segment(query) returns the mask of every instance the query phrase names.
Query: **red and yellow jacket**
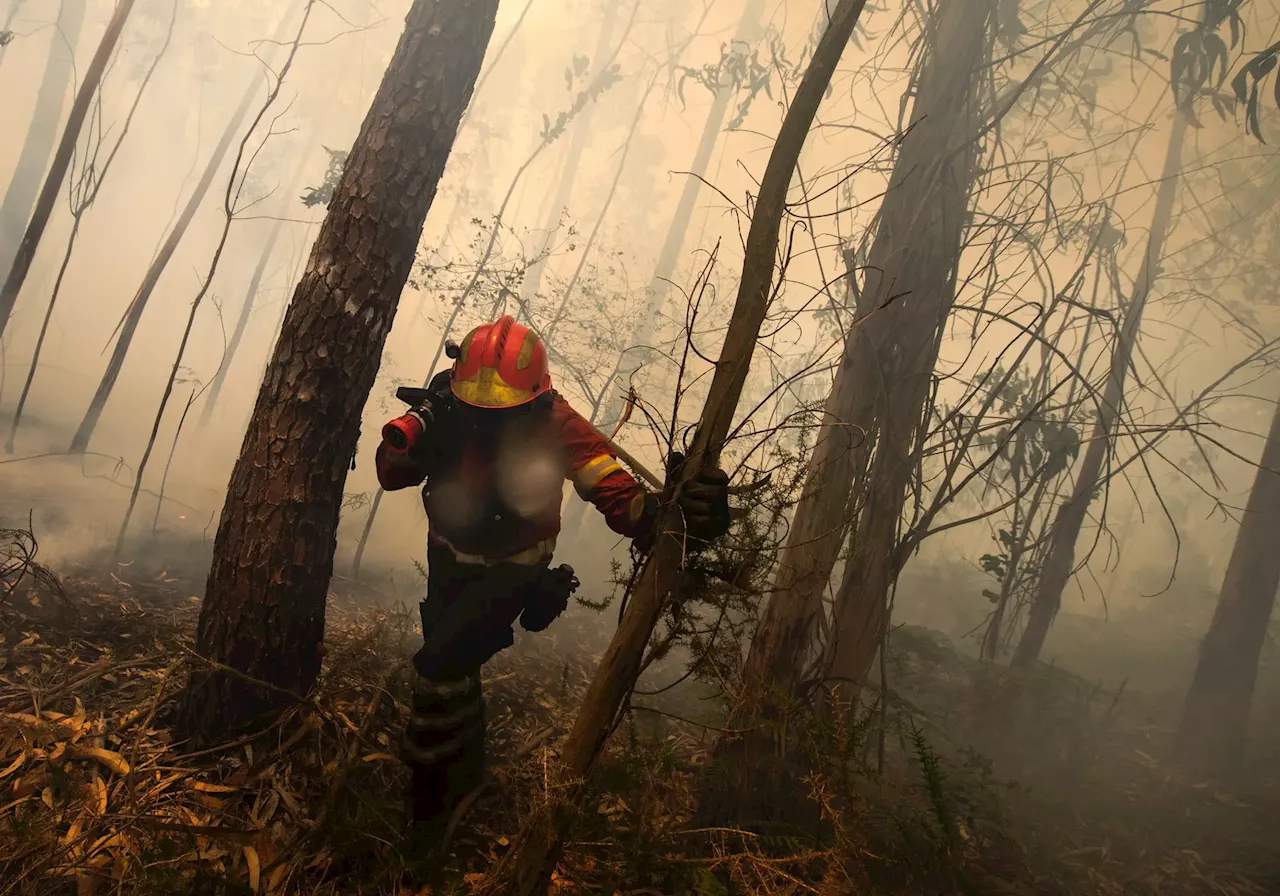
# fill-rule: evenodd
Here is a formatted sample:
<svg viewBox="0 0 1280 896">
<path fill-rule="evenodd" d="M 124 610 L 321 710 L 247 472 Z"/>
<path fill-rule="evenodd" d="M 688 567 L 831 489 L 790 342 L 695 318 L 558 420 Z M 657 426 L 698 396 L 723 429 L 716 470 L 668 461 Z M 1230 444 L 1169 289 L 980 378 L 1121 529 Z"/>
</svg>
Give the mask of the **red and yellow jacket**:
<svg viewBox="0 0 1280 896">
<path fill-rule="evenodd" d="M 440 435 L 440 454 L 429 464 L 391 453 L 384 442 L 376 452 L 376 469 L 380 485 L 389 492 L 424 483 L 423 494 L 431 541 L 451 548 L 461 560 L 478 563 L 507 562 L 537 562 L 550 556 L 560 529 L 560 510 L 563 481 L 571 481 L 580 497 L 596 505 L 613 531 L 630 538 L 645 534 L 652 524 L 645 490 L 619 463 L 608 443 L 560 396 L 553 393 L 549 409 L 534 415 L 512 414 L 500 426 L 481 429 L 462 426 L 451 436 Z"/>
</svg>

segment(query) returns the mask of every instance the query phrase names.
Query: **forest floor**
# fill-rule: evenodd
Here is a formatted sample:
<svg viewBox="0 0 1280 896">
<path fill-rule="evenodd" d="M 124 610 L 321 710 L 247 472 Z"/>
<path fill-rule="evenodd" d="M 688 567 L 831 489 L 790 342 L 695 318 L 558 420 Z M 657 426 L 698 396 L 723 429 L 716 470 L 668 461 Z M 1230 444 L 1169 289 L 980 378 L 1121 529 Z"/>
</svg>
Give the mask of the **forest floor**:
<svg viewBox="0 0 1280 896">
<path fill-rule="evenodd" d="M 166 721 L 188 671 L 201 663 L 191 650 L 203 579 L 196 570 L 146 569 L 140 564 L 105 572 L 106 566 L 61 571 L 65 595 L 26 586 L 0 598 L 0 893 L 376 894 L 468 893 L 509 845 L 523 807 L 545 798 L 546 763 L 568 729 L 597 657 L 580 645 L 599 643 L 600 620 L 578 612 L 559 621 L 549 637 L 526 637 L 484 669 L 493 776 L 452 831 L 443 863 L 417 852 L 405 834 L 404 773 L 395 753 L 407 712 L 408 660 L 415 636 L 410 615 L 338 580 L 330 597 L 325 667 L 315 693 L 266 730 L 194 755 L 175 742 Z M 688 691 L 632 714 L 613 739 L 552 888 L 567 894 L 890 893 L 1054 894 L 1259 896 L 1280 892 L 1280 766 L 1266 758 L 1236 786 L 1184 773 L 1167 760 L 1167 734 L 1153 727 L 1122 722 L 1117 697 L 1053 669 L 1019 682 L 961 656 L 942 637 L 921 628 L 897 631 L 889 669 L 894 697 L 868 714 L 844 752 L 857 780 L 842 792 L 839 774 L 809 773 L 804 784 L 828 810 L 825 825 L 785 836 L 696 826 L 697 797 L 710 759 L 715 709 Z"/>
</svg>

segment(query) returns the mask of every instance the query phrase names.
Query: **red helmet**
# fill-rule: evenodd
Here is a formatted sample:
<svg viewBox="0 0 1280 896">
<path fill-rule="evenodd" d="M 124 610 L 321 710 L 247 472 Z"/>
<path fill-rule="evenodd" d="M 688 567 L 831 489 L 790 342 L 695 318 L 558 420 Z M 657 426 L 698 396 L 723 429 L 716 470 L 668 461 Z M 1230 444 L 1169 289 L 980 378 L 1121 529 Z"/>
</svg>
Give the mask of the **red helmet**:
<svg viewBox="0 0 1280 896">
<path fill-rule="evenodd" d="M 494 322 L 481 325 L 468 334 L 460 345 L 451 375 L 451 387 L 455 396 L 464 403 L 478 407 L 493 408 L 513 407 L 525 404 L 551 389 L 551 384 L 546 349 L 539 337 L 529 328 L 518 323 L 508 314 Z"/>
</svg>

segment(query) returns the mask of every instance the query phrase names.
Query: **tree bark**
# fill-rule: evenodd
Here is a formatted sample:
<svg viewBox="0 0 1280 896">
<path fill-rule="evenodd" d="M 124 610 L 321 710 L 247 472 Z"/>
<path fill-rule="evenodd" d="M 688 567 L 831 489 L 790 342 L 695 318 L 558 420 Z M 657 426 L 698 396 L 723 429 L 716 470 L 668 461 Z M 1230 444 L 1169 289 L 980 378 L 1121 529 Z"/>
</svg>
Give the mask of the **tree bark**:
<svg viewBox="0 0 1280 896">
<path fill-rule="evenodd" d="M 646 308 L 639 327 L 632 337 L 630 349 L 619 356 L 613 376 L 614 391 L 601 418 L 601 428 L 609 432 L 621 416 L 632 378 L 642 365 L 647 355 L 646 348 L 653 339 L 687 235 L 699 193 L 735 91 L 732 85 L 724 85 L 716 92 L 688 173 L 684 175 L 684 185 L 647 289 Z M 734 38 L 735 42 L 754 42 L 759 33 L 765 0 L 748 0 Z"/>
<path fill-rule="evenodd" d="M 492 33 L 499 0 L 415 0 L 407 16 L 405 29 L 356 140 L 287 313 L 228 487 L 197 632 L 196 649 L 201 656 L 237 671 L 203 670 L 194 673 L 183 700 L 183 728 L 204 742 L 278 707 L 295 695 L 305 695 L 318 677 L 327 588 L 331 575 L 344 482 L 358 440 L 362 407 L 372 386 L 402 290 L 410 272 L 421 233 Z"/>
<path fill-rule="evenodd" d="M 237 131 L 249 112 L 262 81 L 262 73 L 255 73 L 237 108 L 230 119 L 201 176 L 180 215 L 150 266 L 124 318 L 117 341 L 104 374 L 69 448 L 70 453 L 81 454 L 85 452 L 122 369 L 134 335 L 153 292 L 213 182 L 220 166 L 236 137 Z M 270 44 L 277 50 L 285 36 L 290 16 L 285 15 Z"/>
<path fill-rule="evenodd" d="M 589 775 L 613 728 L 619 710 L 637 680 L 643 655 L 663 607 L 679 577 L 683 552 L 681 516 L 673 501 L 681 483 L 667 483 L 660 534 L 632 592 L 622 620 L 592 680 L 556 770 L 556 806 L 537 810 L 521 831 L 516 843 L 487 879 L 486 890 L 506 896 L 526 896 L 545 891 L 584 780 Z M 716 459 L 730 430 L 770 298 L 777 261 L 778 238 L 789 186 L 801 150 L 820 103 L 866 0 L 840 0 L 786 115 L 763 176 L 748 236 L 735 308 L 686 465 L 691 472 Z"/>
<path fill-rule="evenodd" d="M 1227 569 L 1214 615 L 1201 645 L 1196 670 L 1186 699 L 1177 742 L 1183 758 L 1198 765 L 1224 767 L 1239 759 L 1246 739 L 1251 699 L 1257 678 L 1259 662 L 1280 581 L 1280 551 L 1276 551 L 1276 537 L 1280 529 L 1280 402 L 1277 405 Z"/>
<path fill-rule="evenodd" d="M 108 59 L 134 2 L 122 0 L 111 20 L 80 87 L 43 187 L 38 187 L 56 137 L 66 90 L 73 76 L 74 55 L 85 13 L 86 0 L 65 0 L 61 6 L 46 67 L 37 98 L 35 112 L 16 167 L 0 209 L 0 270 L 8 272 L 0 294 L 0 335 L 4 331 L 70 163 L 81 126 Z"/>
<path fill-rule="evenodd" d="M 1075 547 L 1114 438 L 1114 429 L 1123 407 L 1126 378 L 1140 333 L 1144 310 L 1159 269 L 1165 241 L 1171 226 L 1182 163 L 1182 148 L 1187 127 L 1186 117 L 1181 111 L 1175 110 L 1144 256 L 1135 281 L 1112 356 L 1109 374 L 1087 449 L 1070 496 L 1057 510 L 1039 582 L 1028 613 L 1027 625 L 1011 660 L 1013 667 L 1028 667 L 1038 661 L 1049 630 L 1061 605 L 1063 592 L 1074 571 Z"/>
<path fill-rule="evenodd" d="M 521 288 L 521 295 L 527 303 L 538 293 L 547 262 L 544 256 L 550 249 L 560 228 L 561 217 L 572 196 L 574 181 L 580 169 L 583 155 L 592 138 L 591 125 L 596 105 L 592 102 L 583 110 L 575 124 L 565 162 L 544 223 L 543 236 L 536 241 L 535 261 L 526 272 Z M 607 61 L 621 0 L 608 0 L 596 47 L 590 62 L 595 68 L 597 77 Z"/>
<path fill-rule="evenodd" d="M 836 595 L 832 638 L 827 647 L 827 671 L 836 707 L 847 708 L 854 704 L 883 638 L 890 591 L 900 569 L 897 545 L 907 486 L 913 472 L 940 345 L 955 298 L 957 273 L 969 221 L 969 207 L 978 174 L 979 135 L 985 107 L 979 98 L 992 51 L 991 22 L 995 4 L 983 2 L 940 4 L 920 69 L 911 130 L 905 137 L 885 201 L 899 193 L 888 214 L 882 213 L 864 288 L 870 293 L 874 310 L 865 325 L 873 348 L 867 360 L 875 367 L 854 387 L 861 396 L 851 421 L 874 436 L 874 452 L 854 493 L 853 549 Z"/>
<path fill-rule="evenodd" d="M 977 91 L 984 62 L 989 58 L 988 3 L 942 5 L 919 68 L 910 129 L 903 137 L 880 213 L 861 290 L 856 290 L 858 318 L 850 328 L 829 397 L 789 536 L 781 554 L 774 587 L 745 662 L 739 727 L 752 729 L 736 745 L 720 744 L 722 756 L 736 748 L 743 777 L 753 789 L 777 750 L 791 705 L 797 698 L 811 648 L 813 626 L 847 532 L 855 531 L 855 545 L 837 601 L 835 645 L 829 645 L 828 663 L 838 669 L 862 663 L 863 641 L 849 638 L 856 627 L 877 630 L 892 577 L 893 545 L 912 453 L 941 334 L 953 302 L 956 266 L 961 252 L 976 169 L 979 117 Z M 746 802 L 748 811 L 768 807 L 764 799 Z"/>
</svg>

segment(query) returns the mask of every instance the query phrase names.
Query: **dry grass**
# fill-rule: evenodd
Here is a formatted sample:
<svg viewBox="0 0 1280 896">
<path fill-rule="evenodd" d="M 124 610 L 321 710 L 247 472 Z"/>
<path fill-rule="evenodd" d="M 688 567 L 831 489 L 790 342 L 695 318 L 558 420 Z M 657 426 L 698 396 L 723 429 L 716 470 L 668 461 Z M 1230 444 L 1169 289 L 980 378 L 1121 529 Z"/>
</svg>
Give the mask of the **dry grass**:
<svg viewBox="0 0 1280 896">
<path fill-rule="evenodd" d="M 412 618 L 340 583 L 330 598 L 325 666 L 314 693 L 267 729 L 197 754 L 174 742 L 168 724 L 174 698 L 199 660 L 191 650 L 200 583 L 189 576 L 127 566 L 114 575 L 84 572 L 64 578 L 65 600 L 30 579 L 0 604 L 0 895 L 36 893 L 351 894 L 477 893 L 485 870 L 505 853 L 522 817 L 557 802 L 547 775 L 598 657 L 563 646 L 599 643 L 593 616 L 569 616 L 557 623 L 554 636 L 526 637 L 485 668 L 492 774 L 452 829 L 446 858 L 432 857 L 405 836 L 404 770 L 394 754 L 408 710 L 408 658 L 414 636 Z M 1096 772 L 1061 790 L 1009 796 L 1016 817 L 999 817 L 964 789 L 989 787 L 989 780 L 967 780 L 955 757 L 948 759 L 946 786 L 955 790 L 954 838 L 939 829 L 933 798 L 904 749 L 882 778 L 862 777 L 857 794 L 837 791 L 831 776 L 811 775 L 798 786 L 823 810 L 822 832 L 779 838 L 728 828 L 699 828 L 694 820 L 713 733 L 689 720 L 695 709 L 674 704 L 632 714 L 618 730 L 591 786 L 552 888 L 565 894 L 743 894 L 956 893 L 1262 896 L 1272 852 L 1208 851 L 1195 836 L 1235 835 L 1229 824 L 1257 824 L 1235 797 L 1215 785 L 1155 788 L 1174 773 L 1120 731 L 1091 740 Z M 899 670 L 944 704 L 979 718 L 983 708 L 961 698 L 972 677 L 949 658 L 934 656 L 923 668 Z M 1204 820 L 1153 829 L 1150 819 L 1186 805 L 1185 793 L 1199 794 Z"/>
</svg>

